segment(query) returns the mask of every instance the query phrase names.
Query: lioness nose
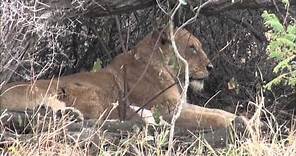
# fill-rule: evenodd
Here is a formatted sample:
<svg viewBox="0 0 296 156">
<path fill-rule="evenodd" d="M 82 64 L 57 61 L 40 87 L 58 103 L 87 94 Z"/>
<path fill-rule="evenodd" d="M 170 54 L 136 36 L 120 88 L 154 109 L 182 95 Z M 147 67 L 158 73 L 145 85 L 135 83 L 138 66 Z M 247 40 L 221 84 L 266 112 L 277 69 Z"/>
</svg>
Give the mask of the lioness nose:
<svg viewBox="0 0 296 156">
<path fill-rule="evenodd" d="M 206 67 L 207 70 L 210 71 L 214 68 L 213 64 L 209 63 Z"/>
</svg>

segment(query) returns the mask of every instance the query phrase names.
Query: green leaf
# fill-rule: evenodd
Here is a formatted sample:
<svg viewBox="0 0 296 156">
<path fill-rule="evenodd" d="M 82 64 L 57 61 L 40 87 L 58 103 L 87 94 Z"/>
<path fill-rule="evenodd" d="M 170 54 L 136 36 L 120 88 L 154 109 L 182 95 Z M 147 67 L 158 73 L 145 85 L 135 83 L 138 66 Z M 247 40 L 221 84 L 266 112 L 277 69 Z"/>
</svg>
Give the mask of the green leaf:
<svg viewBox="0 0 296 156">
<path fill-rule="evenodd" d="M 92 70 L 93 72 L 97 72 L 98 71 L 102 68 L 101 63 L 102 65 L 102 61 L 98 58 L 94 63 Z"/>
<path fill-rule="evenodd" d="M 283 56 L 281 53 L 275 50 L 276 51 L 271 51 L 269 55 L 269 57 L 277 60 L 281 59 Z"/>
<path fill-rule="evenodd" d="M 271 21 L 266 21 L 265 24 L 269 25 L 274 31 L 279 32 L 283 32 L 284 30 L 284 28 L 282 24 L 277 20 L 269 20 Z"/>
<path fill-rule="evenodd" d="M 295 47 L 295 43 L 292 41 L 288 39 L 284 36 L 285 37 L 281 37 L 277 38 L 277 40 L 279 44 L 280 47 L 284 47 L 284 46 L 292 48 Z"/>
<path fill-rule="evenodd" d="M 283 25 L 281 24 L 279 20 L 275 14 L 270 14 L 266 11 L 264 11 L 262 15 L 263 18 L 265 22 L 264 21 L 265 25 L 266 25 L 272 28 L 274 31 L 279 32 L 284 32 L 284 30 L 285 30 Z"/>
<path fill-rule="evenodd" d="M 289 33 L 287 35 L 286 33 L 283 37 L 287 39 L 292 42 L 294 45 L 292 46 L 295 46 L 296 43 L 293 43 L 294 42 L 296 41 L 296 35 Z"/>
<path fill-rule="evenodd" d="M 284 58 L 284 54 L 282 53 L 280 48 L 278 47 L 280 47 L 278 43 L 277 42 L 273 42 L 269 44 L 267 48 L 269 53 L 269 57 L 275 59 L 279 61 L 283 59 Z"/>
<path fill-rule="evenodd" d="M 296 35 L 296 23 L 295 23 L 292 25 L 293 24 L 289 25 L 288 24 L 287 31 L 289 34 L 293 34 Z"/>
<path fill-rule="evenodd" d="M 291 87 L 292 86 L 296 87 L 296 75 L 293 76 L 295 77 L 290 77 L 288 83 Z"/>
<path fill-rule="evenodd" d="M 289 64 L 295 57 L 296 56 L 293 56 L 289 57 L 285 59 L 280 62 L 275 66 L 273 71 L 276 73 L 277 73 L 282 70 L 290 66 L 290 64 Z"/>
<path fill-rule="evenodd" d="M 265 88 L 269 90 L 271 90 L 272 86 L 277 85 L 279 85 L 285 77 L 285 74 L 281 74 L 283 75 L 280 75 L 275 78 L 266 84 L 264 87 Z"/>
</svg>

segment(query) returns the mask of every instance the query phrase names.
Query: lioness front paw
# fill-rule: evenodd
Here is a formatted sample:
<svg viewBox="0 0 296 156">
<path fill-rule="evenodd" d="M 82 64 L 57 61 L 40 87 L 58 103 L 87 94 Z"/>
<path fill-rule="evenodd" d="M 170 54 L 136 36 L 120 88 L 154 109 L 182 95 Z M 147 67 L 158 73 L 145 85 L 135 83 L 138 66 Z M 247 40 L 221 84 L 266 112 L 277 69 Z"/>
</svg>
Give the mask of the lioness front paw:
<svg viewBox="0 0 296 156">
<path fill-rule="evenodd" d="M 58 110 L 56 113 L 57 117 L 59 118 L 63 118 L 63 117 L 71 121 L 79 122 L 84 120 L 83 114 L 77 109 L 76 109 L 72 107 L 67 107 L 62 110 Z"/>
</svg>

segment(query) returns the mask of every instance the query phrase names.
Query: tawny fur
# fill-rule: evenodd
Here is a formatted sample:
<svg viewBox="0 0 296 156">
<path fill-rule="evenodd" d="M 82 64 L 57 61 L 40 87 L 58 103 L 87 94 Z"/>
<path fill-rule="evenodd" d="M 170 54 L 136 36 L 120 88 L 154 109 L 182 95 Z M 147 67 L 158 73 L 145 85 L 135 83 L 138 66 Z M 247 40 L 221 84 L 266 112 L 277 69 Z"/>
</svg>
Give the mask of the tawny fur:
<svg viewBox="0 0 296 156">
<path fill-rule="evenodd" d="M 4 87 L 2 95 L 0 98 L 0 109 L 4 108 L 14 110 L 24 110 L 27 108 L 32 108 L 42 103 L 48 104 L 56 109 L 67 107 L 74 107 L 81 111 L 85 118 L 98 118 L 106 111 L 108 112 L 114 106 L 111 104 L 117 102 L 122 95 L 124 74 L 123 69 L 124 64 L 126 68 L 126 78 L 128 89 L 134 89 L 128 98 L 131 104 L 141 107 L 143 104 L 157 93 L 175 82 L 176 78 L 175 75 L 179 73 L 183 73 L 181 64 L 179 67 L 175 57 L 167 33 L 160 34 L 159 32 L 154 32 L 148 35 L 131 50 L 127 53 L 121 54 L 115 57 L 113 61 L 107 67 L 96 73 L 87 72 L 70 75 L 51 80 L 39 80 L 32 84 L 27 84 L 19 83 L 17 87 L 15 83 L 9 84 Z M 193 129 L 227 127 L 236 116 L 231 113 L 215 109 L 210 109 L 190 104 L 185 104 L 176 125 L 184 128 Z M 198 81 L 202 80 L 208 76 L 207 66 L 210 62 L 203 50 L 200 41 L 185 29 L 180 29 L 177 34 L 175 39 L 180 53 L 188 61 L 190 70 L 190 76 L 193 81 Z M 167 121 L 171 119 L 173 111 L 179 102 L 180 94 L 179 86 L 175 85 L 146 106 L 146 109 L 159 112 Z M 192 82 L 191 85 L 198 84 L 191 87 L 195 90 L 199 90 L 202 83 Z M 135 84 L 143 73 L 147 64 L 149 64 L 147 71 L 135 87 Z M 110 118 L 118 118 L 118 111 L 112 111 Z M 128 116 L 133 112 L 128 111 Z"/>
</svg>

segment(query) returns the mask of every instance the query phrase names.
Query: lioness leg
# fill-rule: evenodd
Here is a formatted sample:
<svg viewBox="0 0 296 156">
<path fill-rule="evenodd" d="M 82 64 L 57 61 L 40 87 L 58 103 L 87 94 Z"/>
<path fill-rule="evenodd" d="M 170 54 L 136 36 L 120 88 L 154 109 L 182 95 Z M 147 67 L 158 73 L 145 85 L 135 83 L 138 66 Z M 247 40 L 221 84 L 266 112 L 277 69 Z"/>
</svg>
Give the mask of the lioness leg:
<svg viewBox="0 0 296 156">
<path fill-rule="evenodd" d="M 198 106 L 190 104 L 185 104 L 182 109 L 181 114 L 180 116 L 176 122 L 176 126 L 188 129 L 196 129 L 217 128 L 227 128 L 236 117 L 236 115 L 222 110 L 216 109 L 212 109 Z"/>
</svg>

